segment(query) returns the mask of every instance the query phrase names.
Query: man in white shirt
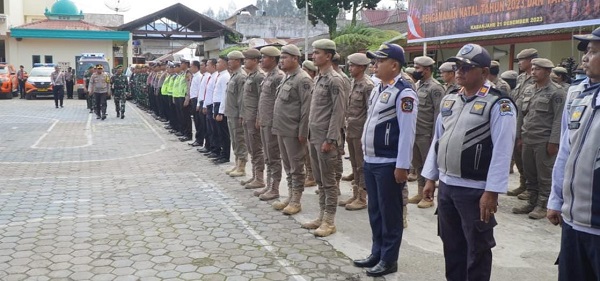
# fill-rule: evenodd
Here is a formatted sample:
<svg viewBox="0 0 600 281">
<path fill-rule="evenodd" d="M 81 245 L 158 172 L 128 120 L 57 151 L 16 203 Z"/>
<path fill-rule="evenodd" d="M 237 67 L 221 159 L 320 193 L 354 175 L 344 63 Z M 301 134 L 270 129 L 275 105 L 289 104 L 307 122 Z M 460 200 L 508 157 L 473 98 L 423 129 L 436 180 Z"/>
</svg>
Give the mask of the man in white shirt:
<svg viewBox="0 0 600 281">
<path fill-rule="evenodd" d="M 230 79 L 230 75 L 227 69 L 227 58 L 220 58 L 217 62 L 216 67 L 218 73 L 215 86 L 213 93 L 213 98 L 214 102 L 213 107 L 213 112 L 217 130 L 215 141 L 215 145 L 216 149 L 214 154 L 209 155 L 209 158 L 217 159 L 216 163 L 220 164 L 229 162 L 230 154 L 230 136 L 227 122 L 227 118 L 224 114 L 226 95 L 227 84 Z"/>
<path fill-rule="evenodd" d="M 202 83 L 206 69 L 205 64 L 198 61 L 192 61 L 191 70 L 193 74 L 189 92 L 190 102 L 190 106 L 194 109 L 190 111 L 192 112 L 195 131 L 194 138 L 194 142 L 189 145 L 195 146 L 202 146 L 204 142 L 205 128 L 205 120 L 201 119 L 200 115 L 201 115 L 197 107 L 199 98 L 200 91 L 202 90 Z"/>
<path fill-rule="evenodd" d="M 204 153 L 204 155 L 209 156 L 214 153 L 215 155 L 217 149 L 216 145 L 217 143 L 216 139 L 217 133 L 216 121 L 214 120 L 213 107 L 213 97 L 214 89 L 216 84 L 218 73 L 216 70 L 217 59 L 209 59 L 206 65 L 206 69 L 209 74 L 206 82 L 204 94 L 204 101 L 202 111 L 205 116 L 207 123 L 207 139 L 210 141 L 198 152 Z"/>
</svg>

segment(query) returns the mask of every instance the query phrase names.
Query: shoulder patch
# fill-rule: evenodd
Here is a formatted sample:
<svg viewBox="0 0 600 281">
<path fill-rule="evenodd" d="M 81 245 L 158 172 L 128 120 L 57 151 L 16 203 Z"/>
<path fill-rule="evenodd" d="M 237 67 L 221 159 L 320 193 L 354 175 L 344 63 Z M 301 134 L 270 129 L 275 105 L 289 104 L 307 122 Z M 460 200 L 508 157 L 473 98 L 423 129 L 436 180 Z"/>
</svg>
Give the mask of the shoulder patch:
<svg viewBox="0 0 600 281">
<path fill-rule="evenodd" d="M 507 116 L 505 115 L 512 116 L 514 115 L 513 108 L 513 107 L 510 101 L 506 100 L 502 100 L 499 102 L 500 108 L 500 115 L 503 116 Z"/>
<path fill-rule="evenodd" d="M 409 97 L 405 97 L 401 99 L 401 108 L 402 112 L 409 113 L 410 113 L 413 111 L 414 107 L 414 99 Z"/>
<path fill-rule="evenodd" d="M 554 103 L 559 104 L 563 103 L 563 98 L 559 96 L 560 97 L 555 97 L 553 101 Z"/>
<path fill-rule="evenodd" d="M 304 83 L 303 85 L 303 89 L 307 91 L 311 89 L 311 85 L 308 83 Z"/>
</svg>

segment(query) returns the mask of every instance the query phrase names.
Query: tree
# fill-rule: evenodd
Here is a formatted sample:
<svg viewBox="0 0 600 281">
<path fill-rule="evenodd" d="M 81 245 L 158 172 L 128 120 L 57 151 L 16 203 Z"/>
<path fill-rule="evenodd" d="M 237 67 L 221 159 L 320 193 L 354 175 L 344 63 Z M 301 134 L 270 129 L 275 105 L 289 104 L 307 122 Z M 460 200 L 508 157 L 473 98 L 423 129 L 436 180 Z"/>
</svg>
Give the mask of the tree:
<svg viewBox="0 0 600 281">
<path fill-rule="evenodd" d="M 360 25 L 354 26 L 348 25 L 338 32 L 335 32 L 333 39 L 337 46 L 337 50 L 341 57 L 344 58 L 353 53 L 359 52 L 363 52 L 367 50 L 376 50 L 382 44 L 400 36 L 399 32 L 391 30 L 383 30 L 376 28 L 368 27 Z"/>
<path fill-rule="evenodd" d="M 337 0 L 340 1 L 338 5 L 342 7 L 343 9 L 347 11 L 351 11 L 352 17 L 351 26 L 356 26 L 356 20 L 358 13 L 366 9 L 375 9 L 381 0 Z"/>
<path fill-rule="evenodd" d="M 216 19 L 215 14 L 212 8 L 208 8 L 208 10 L 206 10 L 203 14 L 208 17 L 214 19 Z"/>
<path fill-rule="evenodd" d="M 340 7 L 338 1 L 336 0 L 296 0 L 296 7 L 305 7 L 307 1 L 308 1 L 309 19 L 314 27 L 318 22 L 319 20 L 328 26 L 329 31 L 328 31 L 330 38 L 333 38 L 335 32 L 337 28 L 337 17 L 339 13 L 339 9 Z M 313 7 L 317 7 L 316 9 Z"/>
<path fill-rule="evenodd" d="M 266 10 L 267 5 L 266 0 L 257 0 L 256 2 L 256 6 L 259 10 L 261 12 L 267 11 Z"/>
<path fill-rule="evenodd" d="M 225 20 L 226 19 L 230 16 L 230 13 L 228 11 L 221 7 L 217 13 L 216 16 L 216 20 L 221 21 Z"/>
</svg>

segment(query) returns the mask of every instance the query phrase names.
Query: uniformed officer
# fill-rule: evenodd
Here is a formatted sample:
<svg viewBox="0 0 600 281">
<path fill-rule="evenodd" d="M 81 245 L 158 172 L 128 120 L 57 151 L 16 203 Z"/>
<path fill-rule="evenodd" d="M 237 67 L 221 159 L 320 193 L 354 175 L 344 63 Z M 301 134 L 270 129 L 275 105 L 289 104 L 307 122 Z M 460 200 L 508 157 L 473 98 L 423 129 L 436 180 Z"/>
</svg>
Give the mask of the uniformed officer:
<svg viewBox="0 0 600 281">
<path fill-rule="evenodd" d="M 297 46 L 290 44 L 282 48 L 280 67 L 287 74 L 279 86 L 273 112 L 273 134 L 277 135 L 280 152 L 286 174 L 287 186 L 290 194 L 287 199 L 273 204 L 274 209 L 280 210 L 287 215 L 292 215 L 301 211 L 301 199 L 304 189 L 305 178 L 304 163 L 306 152 L 307 138 L 309 134 L 309 115 L 311 103 L 311 91 L 313 87 L 313 82 L 309 75 L 301 69 L 299 64 L 301 53 Z"/>
<path fill-rule="evenodd" d="M 190 96 L 190 108 L 195 131 L 194 136 L 194 142 L 188 144 L 194 147 L 203 146 L 205 142 L 206 130 L 205 128 L 206 124 L 205 116 L 202 114 L 201 110 L 204 98 L 204 87 L 206 80 L 206 60 L 201 61 L 192 61 L 191 70 L 193 74 L 190 86 L 189 96 Z"/>
<path fill-rule="evenodd" d="M 460 89 L 460 86 L 456 83 L 455 76 L 455 63 L 453 62 L 445 62 L 439 67 L 440 75 L 441 77 L 444 82 L 444 90 L 445 88 L 444 96 L 449 93 L 455 90 Z"/>
<path fill-rule="evenodd" d="M 253 196 L 263 196 L 263 199 L 275 198 L 279 196 L 279 187 L 282 175 L 281 156 L 277 137 L 273 131 L 274 115 L 273 111 L 277 97 L 277 92 L 284 75 L 283 71 L 278 68 L 281 54 L 280 50 L 272 46 L 262 47 L 260 51 L 262 55 L 261 64 L 261 68 L 265 71 L 266 75 L 261 85 L 257 116 L 257 125 L 260 131 L 261 140 L 264 154 L 267 173 L 266 174 L 266 186 L 262 189 L 254 191 Z M 248 188 L 254 188 L 255 182 Z M 253 179 L 245 184 L 253 183 Z M 284 205 L 280 210 L 286 207 Z"/>
<path fill-rule="evenodd" d="M 257 114 L 262 85 L 265 75 L 260 69 L 259 64 L 261 57 L 260 51 L 251 47 L 243 53 L 245 58 L 244 62 L 244 66 L 247 72 L 247 78 L 244 85 L 243 101 L 240 115 L 243 121 L 244 138 L 251 157 L 253 181 L 247 184 L 251 188 L 265 188 L 264 175 L 265 162 L 259 127 L 257 124 Z"/>
<path fill-rule="evenodd" d="M 185 76 L 181 70 L 181 62 L 174 62 L 172 67 L 173 69 L 173 77 L 171 81 L 168 93 L 169 99 L 169 109 L 171 117 L 170 124 L 171 128 L 170 133 L 171 133 L 178 137 L 183 136 L 182 129 L 182 122 L 183 116 L 179 109 L 180 102 L 179 101 L 183 99 L 184 95 L 180 93 L 180 89 L 184 80 Z M 141 102 L 142 98 L 140 81 L 138 81 L 138 106 L 142 106 Z M 141 71 L 138 76 L 141 80 L 143 74 Z"/>
<path fill-rule="evenodd" d="M 234 87 L 239 87 L 238 83 L 241 84 L 243 80 L 240 80 L 236 83 L 229 83 L 231 76 L 228 70 L 228 57 L 221 57 L 217 62 L 216 68 L 218 72 L 216 77 L 216 81 L 213 93 L 214 105 L 213 110 L 215 123 L 217 129 L 216 140 L 215 142 L 217 149 L 216 155 L 210 155 L 207 157 L 215 159 L 213 161 L 216 165 L 230 162 L 231 142 L 231 136 L 228 124 L 228 118 L 224 113 L 227 106 L 226 104 L 229 90 L 228 88 L 232 87 L 231 92 Z M 232 170 L 227 171 L 230 173 L 238 170 L 239 164 L 237 163 Z M 241 69 L 236 69 L 237 71 L 241 71 Z"/>
<path fill-rule="evenodd" d="M 218 156 L 219 151 L 217 133 L 218 129 L 214 117 L 214 99 L 213 95 L 219 73 L 216 68 L 218 63 L 216 59 L 210 59 L 207 61 L 207 65 L 206 69 L 209 74 L 206 81 L 204 96 L 204 101 L 202 111 L 206 118 L 207 124 L 207 139 L 210 144 L 204 146 L 199 152 L 208 157 L 214 156 Z"/>
<path fill-rule="evenodd" d="M 343 177 L 342 175 L 343 171 L 343 155 L 345 154 L 346 132 L 345 122 L 344 125 L 341 129 L 340 135 L 341 137 L 341 143 L 339 143 L 337 147 L 338 151 L 337 159 L 336 182 L 337 189 L 340 190 L 340 182 Z M 334 70 L 343 78 L 344 83 L 343 98 L 346 103 L 348 99 L 351 91 L 351 81 L 349 77 L 344 73 L 340 67 L 341 59 L 340 55 L 336 52 L 332 60 L 332 66 Z M 355 175 L 351 174 L 346 177 L 347 182 L 352 180 Z M 338 196 L 342 193 L 338 192 Z"/>
<path fill-rule="evenodd" d="M 600 28 L 596 28 L 591 34 L 575 35 L 575 39 L 579 40 L 578 49 L 584 53 L 582 60 L 583 68 L 588 77 L 569 88 L 568 99 L 573 99 L 571 103 L 566 105 L 562 117 L 561 142 L 553 173 L 552 191 L 548 205 L 548 219 L 555 225 L 561 224 L 562 228 L 561 246 L 558 262 L 558 280 L 562 281 L 573 280 L 598 280 L 600 276 L 600 230 L 600 213 L 597 199 L 600 194 L 600 184 L 598 175 L 600 171 L 598 162 L 600 147 L 600 120 L 597 115 L 600 108 Z"/>
<path fill-rule="evenodd" d="M 406 67 L 404 71 L 405 75 L 405 77 L 409 77 L 411 79 L 409 79 L 414 85 L 415 81 L 413 77 L 413 73 L 415 72 L 416 68 L 414 67 Z"/>
<path fill-rule="evenodd" d="M 227 118 L 227 123 L 229 130 L 229 134 L 231 138 L 231 143 L 235 157 L 236 162 L 236 166 L 235 170 L 230 172 L 228 176 L 235 177 L 245 176 L 245 170 L 248 152 L 244 135 L 244 131 L 241 116 L 241 112 L 243 105 L 244 86 L 247 77 L 246 73 L 242 68 L 244 57 L 243 53 L 239 51 L 233 51 L 228 54 L 228 66 L 232 76 L 227 84 L 227 92 L 224 113 Z M 224 149 L 230 149 L 228 147 Z"/>
<path fill-rule="evenodd" d="M 96 105 L 95 110 L 98 119 L 106 120 L 106 111 L 107 107 L 106 100 L 110 93 L 110 78 L 108 73 L 104 72 L 104 67 L 100 64 L 96 66 L 96 72 L 92 75 L 90 79 L 90 83 L 88 91 L 94 97 L 95 105 Z"/>
<path fill-rule="evenodd" d="M 90 110 L 89 113 L 93 113 L 95 109 L 94 99 L 92 94 L 89 91 L 89 86 L 91 77 L 94 73 L 95 71 L 95 67 L 91 66 L 90 66 L 84 75 L 85 85 L 85 90 L 87 93 L 87 97 L 86 95 L 87 101 L 87 108 Z"/>
<path fill-rule="evenodd" d="M 317 219 L 302 224 L 302 228 L 315 229 L 314 236 L 326 237 L 336 232 L 334 221 L 337 205 L 338 190 L 336 180 L 337 157 L 338 151 L 337 146 L 341 144 L 341 130 L 344 124 L 345 102 L 343 92 L 345 88 L 344 79 L 332 67 L 332 59 L 336 52 L 336 44 L 330 39 L 320 39 L 312 43 L 314 50 L 313 55 L 314 63 L 319 69 L 319 73 L 315 78 L 315 83 L 312 95 L 308 125 L 309 131 L 309 148 L 313 172 L 319 189 L 319 201 L 320 211 Z"/>
<path fill-rule="evenodd" d="M 531 60 L 538 57 L 538 53 L 536 49 L 529 48 L 531 49 L 525 49 L 517 54 L 518 66 L 521 73 L 517 78 L 517 83 L 515 88 L 512 92 L 512 98 L 516 103 L 517 109 L 519 112 L 523 109 L 520 103 L 519 104 L 520 97 L 523 93 L 526 87 L 534 84 L 531 74 Z M 513 190 L 507 192 L 507 196 L 518 196 L 519 199 L 524 200 L 528 199 L 526 180 L 523 169 L 522 152 L 519 145 L 514 145 L 514 151 L 513 158 L 520 175 L 520 180 L 519 187 Z M 520 140 L 520 130 L 517 130 L 516 140 Z"/>
<path fill-rule="evenodd" d="M 317 185 L 313 175 L 312 170 L 308 149 L 308 146 L 306 146 L 305 161 L 306 174 L 306 178 L 304 186 L 307 187 L 312 187 Z M 302 68 L 313 80 L 316 75 L 318 71 L 318 69 L 314 64 L 313 62 L 309 60 L 305 60 L 302 64 Z M 342 177 L 343 181 L 344 177 Z"/>
<path fill-rule="evenodd" d="M 367 117 L 368 101 L 374 85 L 370 78 L 365 75 L 366 68 L 370 65 L 371 61 L 364 53 L 356 53 L 348 56 L 349 68 L 352 79 L 352 89 L 347 102 L 346 113 L 346 117 L 347 127 L 346 131 L 347 135 L 348 150 L 350 155 L 350 160 L 352 167 L 352 173 L 355 184 L 352 185 L 353 196 L 349 199 L 344 201 L 340 201 L 340 206 L 344 206 L 348 210 L 358 210 L 366 208 L 366 191 L 363 168 L 363 154 L 361 140 L 364 124 Z"/>
<path fill-rule="evenodd" d="M 436 123 L 436 129 L 433 141 L 437 144 L 430 149 L 422 175 L 428 179 L 423 196 L 433 199 L 435 188 L 435 181 L 439 179 L 438 210 L 438 228 L 443 244 L 447 280 L 490 280 L 492 264 L 492 247 L 496 245 L 493 234 L 493 228 L 497 224 L 494 215 L 497 210 L 499 193 L 506 193 L 508 186 L 509 167 L 515 138 L 517 112 L 511 98 L 497 90 L 487 81 L 491 62 L 490 54 L 478 44 L 467 44 L 461 48 L 456 56 L 448 59 L 457 63 L 456 79 L 463 88 L 444 97 L 442 101 L 442 107 Z"/>
<path fill-rule="evenodd" d="M 565 98 L 565 89 L 551 80 L 550 75 L 554 65 L 550 60 L 543 58 L 534 58 L 532 62 L 532 78 L 535 84 L 527 87 L 521 97 L 522 110 L 517 123 L 517 128 L 521 129 L 521 141 L 516 144 L 522 146 L 523 167 L 527 183 L 527 188 L 529 195 L 528 202 L 524 206 L 513 208 L 513 214 L 528 214 L 531 219 L 540 219 L 546 217 L 546 207 L 551 188 L 551 173 L 559 146 L 560 138 L 560 124 Z"/>
<path fill-rule="evenodd" d="M 502 73 L 500 76 L 509 86 L 511 90 L 510 95 L 513 96 L 512 93 L 513 91 L 516 87 L 516 82 L 518 75 L 518 74 L 516 71 L 512 70 L 508 70 L 503 72 Z"/>
<path fill-rule="evenodd" d="M 116 73 L 111 79 L 112 89 L 114 94 L 113 97 L 115 105 L 115 109 L 118 117 L 124 120 L 124 116 L 126 104 L 126 94 L 128 90 L 128 84 L 127 77 L 123 73 L 122 65 L 118 65 L 116 68 Z"/>
<path fill-rule="evenodd" d="M 495 61 L 492 61 L 491 63 L 489 79 L 492 84 L 493 87 L 504 93 L 508 95 L 509 94 L 511 93 L 511 89 L 507 82 L 498 76 L 500 72 L 500 66 L 499 62 Z"/>
<path fill-rule="evenodd" d="M 369 219 L 372 232 L 372 241 L 371 254 L 367 258 L 353 261 L 355 266 L 367 268 L 367 275 L 373 277 L 386 275 L 397 271 L 397 263 L 403 232 L 403 225 L 399 223 L 403 215 L 404 210 L 403 190 L 406 184 L 413 151 L 419 102 L 417 95 L 410 85 L 401 75 L 402 67 L 405 63 L 404 50 L 399 45 L 387 43 L 374 52 L 368 52 L 367 56 L 376 60 L 376 76 L 382 80 L 373 89 L 368 101 L 368 113 L 362 136 L 362 145 L 364 156 L 364 174 L 368 197 L 368 207 Z"/>
<path fill-rule="evenodd" d="M 570 86 L 571 82 L 571 78 L 569 77 L 568 72 L 564 67 L 558 66 L 554 68 L 553 68 L 551 76 L 554 82 L 560 85 L 564 88 L 566 92 Z"/>
<path fill-rule="evenodd" d="M 418 192 L 416 195 L 407 200 L 409 204 L 416 204 L 420 208 L 428 208 L 433 206 L 433 201 L 423 197 L 423 189 L 425 185 L 425 179 L 421 174 L 426 157 L 429 150 L 434 132 L 434 127 L 440 108 L 440 103 L 445 91 L 442 85 L 432 77 L 435 61 L 431 58 L 427 56 L 421 56 L 414 59 L 415 70 L 412 76 L 418 81 L 416 85 L 419 102 L 418 105 L 418 110 L 416 130 L 416 135 L 413 148 L 412 166 L 417 174 Z"/>
</svg>

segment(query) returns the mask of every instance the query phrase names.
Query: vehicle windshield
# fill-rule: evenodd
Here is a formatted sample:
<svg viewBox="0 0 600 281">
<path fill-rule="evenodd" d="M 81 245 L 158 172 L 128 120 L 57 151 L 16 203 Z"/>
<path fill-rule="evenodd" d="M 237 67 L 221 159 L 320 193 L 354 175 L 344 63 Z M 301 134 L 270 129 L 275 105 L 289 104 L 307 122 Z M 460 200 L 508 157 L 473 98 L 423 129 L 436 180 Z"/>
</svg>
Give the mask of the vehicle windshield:
<svg viewBox="0 0 600 281">
<path fill-rule="evenodd" d="M 29 76 L 30 77 L 49 77 L 54 70 L 54 68 L 50 68 L 44 67 L 42 68 L 33 68 L 30 73 Z"/>
<path fill-rule="evenodd" d="M 94 67 L 98 64 L 99 64 L 103 65 L 104 69 L 105 72 L 109 72 L 110 74 L 110 69 L 107 61 L 80 61 L 77 65 L 76 75 L 77 79 L 83 79 L 85 73 L 90 66 Z"/>
</svg>

